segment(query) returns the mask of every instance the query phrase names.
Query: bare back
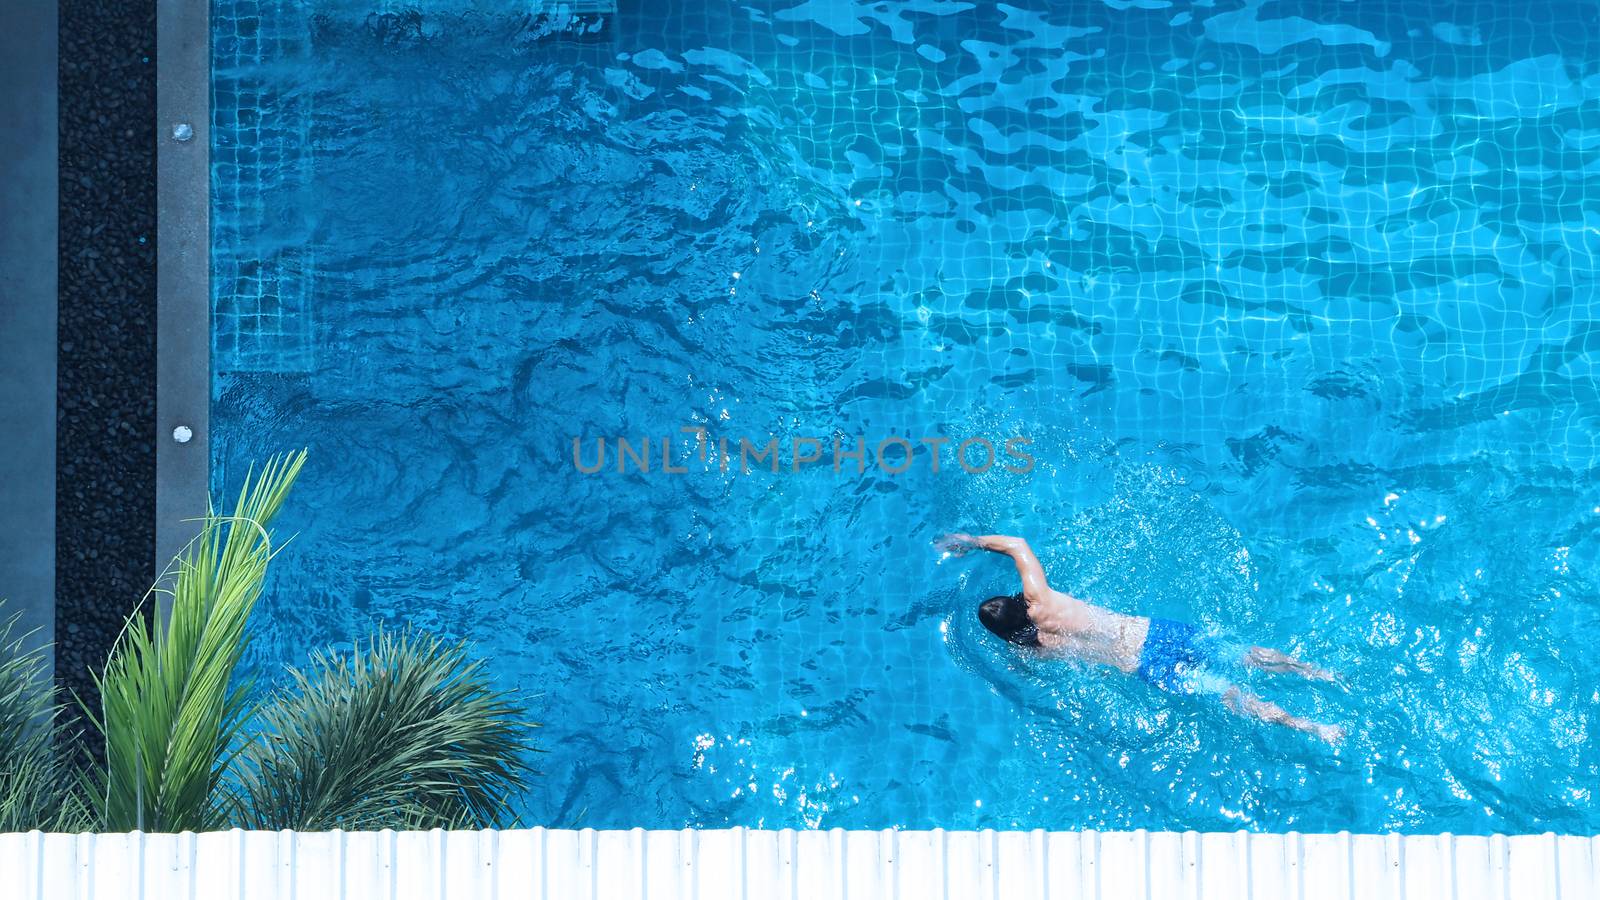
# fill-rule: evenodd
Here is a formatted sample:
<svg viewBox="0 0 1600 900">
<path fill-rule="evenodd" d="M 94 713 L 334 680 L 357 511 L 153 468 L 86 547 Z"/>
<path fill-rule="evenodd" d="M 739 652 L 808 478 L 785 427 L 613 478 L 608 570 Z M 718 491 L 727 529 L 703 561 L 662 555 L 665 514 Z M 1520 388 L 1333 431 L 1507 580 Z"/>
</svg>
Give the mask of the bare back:
<svg viewBox="0 0 1600 900">
<path fill-rule="evenodd" d="M 1137 670 L 1149 625 L 1148 618 L 1121 614 L 1081 600 L 1063 592 L 1051 590 L 1045 595 L 1029 601 L 1029 614 L 1037 628 L 1041 647 L 1049 653 L 1112 666 L 1127 674 Z"/>
</svg>

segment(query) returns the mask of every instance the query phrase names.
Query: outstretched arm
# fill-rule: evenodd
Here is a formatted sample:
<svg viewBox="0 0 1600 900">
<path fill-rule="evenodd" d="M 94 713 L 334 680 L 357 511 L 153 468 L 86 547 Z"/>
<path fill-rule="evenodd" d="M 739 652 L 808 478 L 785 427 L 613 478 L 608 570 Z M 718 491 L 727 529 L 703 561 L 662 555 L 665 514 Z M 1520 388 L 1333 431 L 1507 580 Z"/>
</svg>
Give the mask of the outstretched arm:
<svg viewBox="0 0 1600 900">
<path fill-rule="evenodd" d="M 958 533 L 949 535 L 939 541 L 938 546 L 942 550 L 960 555 L 969 548 L 975 547 L 1009 556 L 1015 564 L 1022 582 L 1024 598 L 1031 603 L 1047 598 L 1052 593 L 1041 565 L 1026 541 L 1019 537 L 1000 535 L 988 535 L 978 536 Z"/>
</svg>

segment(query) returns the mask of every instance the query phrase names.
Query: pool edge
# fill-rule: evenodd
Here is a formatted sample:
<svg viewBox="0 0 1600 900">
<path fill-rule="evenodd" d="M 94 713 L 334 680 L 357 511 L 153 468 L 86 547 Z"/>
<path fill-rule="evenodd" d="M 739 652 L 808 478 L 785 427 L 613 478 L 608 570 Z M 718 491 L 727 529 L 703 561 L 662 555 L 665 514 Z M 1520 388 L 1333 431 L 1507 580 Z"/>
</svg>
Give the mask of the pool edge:
<svg viewBox="0 0 1600 900">
<path fill-rule="evenodd" d="M 12 635 L 28 651 L 38 651 L 48 674 L 55 665 L 57 387 L 58 383 L 58 260 L 59 222 L 58 7 L 54 0 L 17 9 L 0 38 L 0 71 L 8 88 L 0 103 L 7 129 L 0 133 L 0 169 L 8 173 L 0 189 L 0 327 L 0 428 L 4 428 L 6 447 L 0 458 L 0 480 L 6 499 L 0 509 L 0 623 L 17 617 Z"/>
<path fill-rule="evenodd" d="M 205 885 L 207 897 L 273 900 L 402 896 L 424 900 L 477 897 L 600 898 L 680 897 L 701 900 L 814 900 L 883 897 L 1036 900 L 1058 897 L 1133 898 L 1394 898 L 1442 900 L 1473 896 L 1544 900 L 1594 896 L 1600 881 L 1600 836 L 1502 835 L 1110 831 L 776 830 L 745 829 L 579 830 L 534 828 L 502 831 L 352 832 L 234 831 L 199 834 L 0 834 L 0 860 L 20 863 L 25 896 L 76 896 L 88 883 L 103 899 L 192 896 L 196 885 Z"/>
<path fill-rule="evenodd" d="M 160 574 L 196 532 L 194 518 L 206 512 L 208 495 L 210 360 L 209 210 L 210 81 L 209 0 L 157 0 L 157 62 L 157 300 L 156 571 Z M 188 440 L 178 440 L 183 428 L 188 429 Z"/>
</svg>

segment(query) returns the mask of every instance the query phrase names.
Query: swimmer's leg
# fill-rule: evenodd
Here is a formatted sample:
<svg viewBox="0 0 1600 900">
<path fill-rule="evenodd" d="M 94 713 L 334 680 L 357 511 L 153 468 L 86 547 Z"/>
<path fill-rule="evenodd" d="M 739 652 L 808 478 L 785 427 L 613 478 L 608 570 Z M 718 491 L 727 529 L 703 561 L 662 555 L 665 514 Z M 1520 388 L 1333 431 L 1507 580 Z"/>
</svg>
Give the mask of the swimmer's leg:
<svg viewBox="0 0 1600 900">
<path fill-rule="evenodd" d="M 1222 696 L 1222 702 L 1230 711 L 1242 716 L 1291 728 L 1314 736 L 1330 744 L 1337 744 L 1343 740 L 1345 734 L 1344 729 L 1338 726 L 1318 723 L 1304 718 L 1294 716 L 1275 704 L 1264 700 L 1249 693 L 1236 686 L 1230 686 Z"/>
<path fill-rule="evenodd" d="M 1260 646 L 1252 646 L 1245 651 L 1241 661 L 1246 666 L 1274 673 L 1294 673 L 1310 680 L 1321 681 L 1334 681 L 1333 673 L 1312 664 L 1299 660 L 1280 651 Z"/>
</svg>

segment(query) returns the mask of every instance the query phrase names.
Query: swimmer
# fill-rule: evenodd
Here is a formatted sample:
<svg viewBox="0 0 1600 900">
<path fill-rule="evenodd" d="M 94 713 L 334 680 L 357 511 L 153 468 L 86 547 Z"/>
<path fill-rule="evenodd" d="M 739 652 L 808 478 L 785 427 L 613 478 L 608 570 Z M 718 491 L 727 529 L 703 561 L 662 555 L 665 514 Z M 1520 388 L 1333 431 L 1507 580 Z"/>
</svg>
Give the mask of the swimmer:
<svg viewBox="0 0 1600 900">
<path fill-rule="evenodd" d="M 999 535 L 975 536 L 957 533 L 945 536 L 936 543 L 939 550 L 959 556 L 976 547 L 1011 557 L 1022 580 L 1022 593 L 993 597 L 980 604 L 978 616 L 986 628 L 1008 642 L 1043 653 L 1108 665 L 1166 691 L 1191 693 L 1202 686 L 1200 676 L 1209 668 L 1232 663 L 1275 673 L 1292 673 L 1311 680 L 1332 681 L 1331 673 L 1281 652 L 1258 646 L 1234 649 L 1191 624 L 1171 620 L 1119 614 L 1049 587 L 1041 565 L 1024 538 Z M 1300 718 L 1232 683 L 1214 683 L 1225 707 L 1235 714 L 1301 731 L 1334 745 L 1344 739 L 1344 728 Z"/>
</svg>

